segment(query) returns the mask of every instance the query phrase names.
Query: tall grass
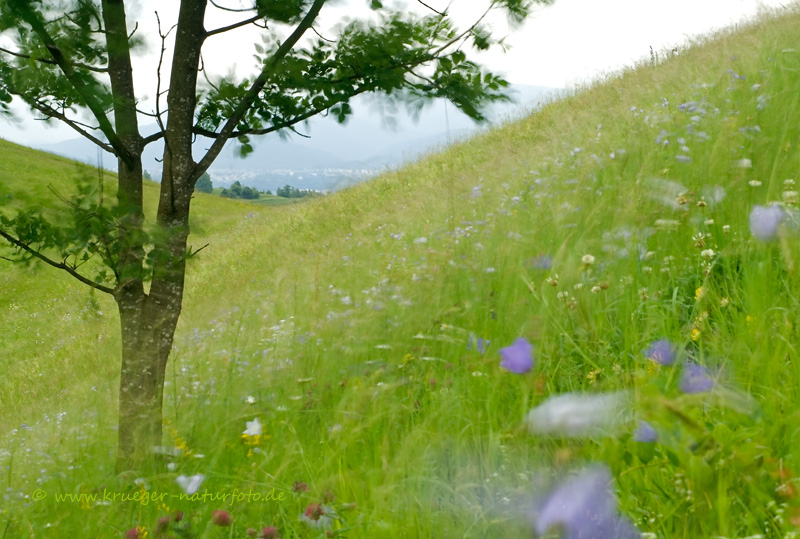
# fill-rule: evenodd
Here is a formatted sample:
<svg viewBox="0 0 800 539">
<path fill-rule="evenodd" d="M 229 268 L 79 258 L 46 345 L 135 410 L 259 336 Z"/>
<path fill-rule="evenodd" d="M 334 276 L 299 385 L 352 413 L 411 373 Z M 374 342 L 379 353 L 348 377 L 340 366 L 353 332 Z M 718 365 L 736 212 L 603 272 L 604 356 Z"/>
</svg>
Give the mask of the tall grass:
<svg viewBox="0 0 800 539">
<path fill-rule="evenodd" d="M 300 205 L 262 208 L 197 196 L 197 243 L 211 243 L 190 266 L 186 306 L 171 359 L 166 387 L 164 473 L 113 475 L 117 343 L 114 307 L 42 268 L 33 275 L 11 268 L 0 300 L 12 305 L 1 320 L 6 360 L 0 459 L 0 537 L 157 537 L 161 526 L 176 537 L 238 537 L 274 525 L 283 537 L 509 537 L 530 534 L 526 515 L 549 485 L 594 462 L 610 467 L 621 513 L 651 537 L 795 537 L 800 518 L 795 478 L 800 372 L 797 344 L 800 250 L 790 222 L 775 242 L 758 242 L 749 231 L 752 206 L 780 200 L 788 213 L 796 205 L 800 134 L 800 15 L 788 12 L 731 33 L 722 33 L 657 66 L 643 66 L 593 85 L 526 118 L 357 187 Z M 571 439 L 527 432 L 526 414 L 549 397 L 568 392 L 605 393 L 630 391 L 634 418 L 612 436 Z M 533 371 L 519 376 L 500 368 L 500 351 L 521 336 L 534 344 Z M 706 366 L 714 380 L 714 390 L 691 395 L 680 391 L 681 371 L 691 362 Z M 679 351 L 675 366 L 660 366 L 643 353 L 657 339 L 669 339 Z M 659 433 L 655 444 L 638 442 L 631 436 L 642 418 Z M 183 487 L 198 474 L 203 480 L 193 500 Z M 468 345 L 471 335 L 491 341 L 484 353 Z M 270 500 L 222 497 L 251 491 Z"/>
</svg>

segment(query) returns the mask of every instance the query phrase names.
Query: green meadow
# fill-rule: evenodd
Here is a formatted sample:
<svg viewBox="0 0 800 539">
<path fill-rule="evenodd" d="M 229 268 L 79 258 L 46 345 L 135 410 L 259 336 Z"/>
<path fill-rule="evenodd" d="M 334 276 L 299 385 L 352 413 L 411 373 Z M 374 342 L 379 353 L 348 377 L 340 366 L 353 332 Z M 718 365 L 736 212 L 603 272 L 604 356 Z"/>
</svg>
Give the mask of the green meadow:
<svg viewBox="0 0 800 539">
<path fill-rule="evenodd" d="M 553 487 L 593 465 L 609 470 L 619 514 L 647 538 L 788 538 L 800 536 L 800 339 L 800 90 L 800 12 L 788 10 L 700 41 L 671 58 L 607 77 L 528 116 L 363 184 L 302 203 L 270 206 L 197 193 L 193 202 L 191 245 L 203 250 L 189 262 L 186 299 L 167 373 L 164 434 L 159 473 L 114 472 L 120 347 L 115 304 L 48 266 L 0 263 L 0 538 L 237 538 L 261 536 L 290 538 L 531 537 L 531 508 Z M 115 177 L 70 161 L 0 141 L 0 214 L 39 207 L 56 216 L 78 185 L 102 185 L 110 201 Z M 531 426 L 530 411 L 562 394 L 620 396 L 625 410 L 603 431 L 568 436 L 566 423 L 580 429 L 585 411 L 578 408 L 550 430 Z M 502 350 L 522 336 L 533 346 L 533 368 L 520 374 L 501 367 Z M 751 229 L 752 209 L 777 203 L 783 217 L 775 238 Z M 676 360 L 668 366 L 647 350 L 657 341 L 670 341 Z M 688 392 L 684 380 L 692 368 L 702 368 L 708 387 Z M 656 441 L 639 441 L 640 420 L 653 426 Z M 154 212 L 157 184 L 146 185 L 147 211 Z"/>
</svg>

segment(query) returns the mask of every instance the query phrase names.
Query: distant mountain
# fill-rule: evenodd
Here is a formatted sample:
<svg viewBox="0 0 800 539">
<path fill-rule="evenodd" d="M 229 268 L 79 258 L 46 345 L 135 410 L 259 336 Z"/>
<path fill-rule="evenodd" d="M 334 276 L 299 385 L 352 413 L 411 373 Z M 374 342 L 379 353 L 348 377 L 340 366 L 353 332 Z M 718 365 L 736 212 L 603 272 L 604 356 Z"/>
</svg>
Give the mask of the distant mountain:
<svg viewBox="0 0 800 539">
<path fill-rule="evenodd" d="M 397 108 L 385 100 L 362 96 L 353 102 L 354 113 L 345 124 L 339 124 L 331 118 L 317 116 L 304 125 L 298 126 L 297 131 L 310 138 L 290 134 L 285 138 L 274 135 L 253 138 L 254 152 L 245 159 L 237 156 L 237 141 L 230 141 L 209 170 L 214 184 L 225 186 L 237 180 L 263 190 L 274 189 L 287 183 L 302 188 L 330 190 L 362 180 L 383 169 L 410 161 L 421 155 L 468 136 L 481 128 L 446 101 L 434 102 L 423 109 L 415 120 L 406 110 Z M 556 89 L 536 86 L 517 85 L 512 87 L 514 103 L 495 104 L 486 112 L 491 126 L 510 118 L 526 114 L 548 100 L 557 98 L 562 92 Z M 34 147 L 92 164 L 98 163 L 97 147 L 88 141 L 79 137 L 54 144 L 41 144 Z M 143 161 L 144 168 L 156 179 L 161 178 L 159 161 L 163 152 L 163 144 L 155 143 L 147 147 Z M 199 158 L 212 141 L 200 136 L 195 144 L 195 154 Z M 114 169 L 114 156 L 104 153 L 102 160 L 105 167 Z M 155 131 L 155 126 L 146 126 L 141 131 L 148 133 Z"/>
</svg>

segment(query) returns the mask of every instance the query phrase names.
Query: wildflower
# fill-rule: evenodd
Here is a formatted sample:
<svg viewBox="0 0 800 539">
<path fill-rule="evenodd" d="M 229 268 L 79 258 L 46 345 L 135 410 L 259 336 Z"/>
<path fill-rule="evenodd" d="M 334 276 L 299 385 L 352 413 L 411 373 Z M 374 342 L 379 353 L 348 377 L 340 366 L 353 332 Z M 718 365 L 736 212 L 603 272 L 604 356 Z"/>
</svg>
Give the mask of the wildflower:
<svg viewBox="0 0 800 539">
<path fill-rule="evenodd" d="M 700 301 L 704 298 L 706 293 L 706 289 L 702 286 L 696 289 L 695 294 L 695 300 L 699 302 Z"/>
<path fill-rule="evenodd" d="M 256 403 L 256 399 L 252 396 L 249 395 L 245 397 L 245 402 L 248 404 L 254 404 Z"/>
<path fill-rule="evenodd" d="M 472 333 L 469 333 L 469 339 L 467 345 L 467 349 L 468 351 L 473 349 L 477 350 L 480 354 L 484 354 L 487 347 L 490 345 L 491 341 L 483 338 L 479 337 Z"/>
<path fill-rule="evenodd" d="M 739 168 L 746 168 L 748 169 L 752 167 L 752 161 L 749 159 L 741 159 L 735 162 L 735 166 Z"/>
<path fill-rule="evenodd" d="M 657 219 L 654 224 L 656 228 L 663 229 L 676 228 L 680 225 L 679 221 L 671 219 Z"/>
<path fill-rule="evenodd" d="M 594 264 L 595 262 L 595 257 L 589 254 L 587 254 L 583 256 L 581 260 L 584 265 L 590 266 Z"/>
<path fill-rule="evenodd" d="M 800 192 L 796 191 L 793 191 L 783 191 L 782 196 L 783 200 L 788 204 L 793 205 L 797 205 L 800 200 Z"/>
<path fill-rule="evenodd" d="M 186 494 L 190 496 L 196 493 L 199 489 L 201 485 L 205 478 L 202 474 L 197 474 L 190 477 L 184 476 L 186 475 L 181 475 L 176 478 L 176 482 Z"/>
<path fill-rule="evenodd" d="M 705 241 L 704 242 L 705 235 L 701 232 L 692 237 L 692 238 L 695 243 L 695 247 L 700 248 L 702 248 L 706 246 Z"/>
<path fill-rule="evenodd" d="M 233 517 L 225 510 L 215 510 L 212 514 L 212 523 L 218 526 L 223 527 L 227 527 L 231 525 L 233 521 Z"/>
<path fill-rule="evenodd" d="M 561 435 L 568 437 L 576 437 L 600 435 L 606 434 L 612 430 L 622 418 L 626 400 L 626 394 L 621 392 L 615 393 L 593 394 L 567 393 L 550 397 L 535 408 L 528 414 L 527 419 L 529 430 L 534 433 L 541 434 Z"/>
<path fill-rule="evenodd" d="M 558 274 L 554 274 L 553 276 L 550 276 L 546 278 L 545 282 L 550 285 L 554 287 L 558 286 Z"/>
<path fill-rule="evenodd" d="M 169 526 L 171 520 L 170 517 L 165 515 L 166 516 L 158 517 L 156 525 L 154 532 L 156 536 L 164 534 Z"/>
<path fill-rule="evenodd" d="M 260 436 L 262 433 L 262 426 L 258 418 L 256 418 L 252 421 L 246 422 L 246 430 L 242 433 L 247 436 Z"/>
<path fill-rule="evenodd" d="M 723 308 L 727 307 L 729 305 L 730 301 L 730 299 L 726 297 L 724 297 L 720 299 L 720 307 Z"/>
<path fill-rule="evenodd" d="M 629 539 L 638 538 L 639 534 L 627 520 L 617 514 L 615 497 L 610 490 L 611 476 L 605 467 L 596 467 L 582 472 L 557 486 L 534 509 L 531 516 L 535 524 L 534 528 L 537 535 L 545 535 L 550 529 L 559 528 L 564 532 L 563 537 L 571 539 Z"/>
<path fill-rule="evenodd" d="M 525 338 L 521 337 L 516 339 L 512 345 L 501 349 L 500 352 L 502 359 L 500 366 L 516 374 L 523 374 L 531 370 L 533 366 L 533 347 Z"/>
<path fill-rule="evenodd" d="M 126 531 L 124 535 L 124 539 L 142 539 L 146 537 L 146 533 L 145 528 L 141 526 L 137 526 Z"/>
<path fill-rule="evenodd" d="M 298 481 L 293 482 L 293 490 L 295 493 L 308 492 L 310 489 L 307 483 Z"/>
<path fill-rule="evenodd" d="M 693 342 L 699 341 L 700 337 L 701 337 L 701 333 L 700 329 L 696 328 L 695 328 L 691 331 L 690 338 Z"/>
<path fill-rule="evenodd" d="M 274 526 L 267 526 L 262 529 L 260 537 L 262 539 L 279 539 L 280 535 L 277 528 Z"/>
<path fill-rule="evenodd" d="M 752 180 L 747 183 L 752 187 L 758 187 L 762 185 L 762 182 L 757 180 Z"/>
<path fill-rule="evenodd" d="M 573 287 L 573 289 L 577 291 L 577 290 L 581 290 L 583 287 L 583 283 L 576 283 Z"/>
<path fill-rule="evenodd" d="M 328 527 L 332 524 L 333 520 L 328 514 L 331 510 L 329 507 L 316 503 L 311 503 L 300 517 L 300 519 L 310 526 L 316 528 L 323 528 Z"/>
<path fill-rule="evenodd" d="M 778 232 L 778 228 L 784 216 L 783 210 L 778 206 L 771 206 L 767 207 L 757 205 L 753 207 L 750 216 L 750 224 L 751 234 L 757 239 L 763 241 L 769 241 L 775 238 Z"/>
<path fill-rule="evenodd" d="M 724 234 L 729 234 L 730 232 L 730 225 L 723 225 L 722 229 Z"/>
<path fill-rule="evenodd" d="M 672 365 L 676 359 L 677 351 L 674 345 L 668 339 L 660 339 L 660 340 L 653 342 L 645 352 L 646 357 L 662 365 L 667 366 Z"/>
<path fill-rule="evenodd" d="M 646 421 L 640 419 L 639 425 L 633 436 L 634 440 L 638 442 L 647 443 L 654 443 L 657 439 L 657 433 L 655 429 Z"/>
<path fill-rule="evenodd" d="M 591 288 L 591 292 L 596 294 L 600 292 L 601 290 L 602 289 L 598 286 L 594 286 Z"/>
<path fill-rule="evenodd" d="M 553 261 L 552 256 L 548 255 L 542 255 L 532 260 L 531 265 L 532 269 L 541 270 L 547 270 L 551 269 Z"/>
<path fill-rule="evenodd" d="M 702 251 L 701 252 L 701 257 L 703 258 L 710 259 L 714 257 L 715 253 L 712 249 L 706 249 Z"/>
<path fill-rule="evenodd" d="M 696 364 L 687 364 L 684 368 L 682 372 L 679 386 L 681 391 L 688 394 L 700 393 L 709 391 L 713 388 L 714 382 L 709 376 L 708 370 L 703 366 Z"/>
</svg>

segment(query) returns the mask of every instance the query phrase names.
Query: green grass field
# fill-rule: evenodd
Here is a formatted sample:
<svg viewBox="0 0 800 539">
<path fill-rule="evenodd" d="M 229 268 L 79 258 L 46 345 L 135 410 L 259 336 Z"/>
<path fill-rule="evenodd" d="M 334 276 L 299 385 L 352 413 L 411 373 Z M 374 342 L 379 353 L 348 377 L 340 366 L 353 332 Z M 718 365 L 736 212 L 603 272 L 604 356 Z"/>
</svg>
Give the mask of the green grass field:
<svg viewBox="0 0 800 539">
<path fill-rule="evenodd" d="M 272 195 L 264 194 L 262 193 L 258 199 L 236 199 L 239 201 L 262 206 L 277 206 L 293 204 L 298 202 L 307 201 L 307 199 L 297 198 L 293 199 Z M 213 195 L 219 196 L 223 189 L 221 188 L 213 188 Z"/>
<path fill-rule="evenodd" d="M 271 208 L 199 194 L 194 201 L 192 246 L 210 245 L 190 262 L 185 306 L 168 369 L 165 392 L 164 471 L 156 475 L 113 474 L 119 358 L 118 320 L 114 304 L 45 266 L 19 267 L 1 260 L 0 332 L 0 539 L 66 537 L 246 537 L 274 525 L 282 537 L 530 537 L 528 518 L 535 499 L 587 466 L 608 467 L 620 513 L 648 538 L 787 538 L 800 536 L 798 433 L 800 429 L 800 289 L 797 209 L 800 172 L 800 13 L 786 13 L 698 43 L 660 66 L 645 65 L 595 84 L 526 118 L 356 187 L 301 204 Z M 0 141 L 0 213 L 38 204 L 54 212 L 59 203 L 47 184 L 66 194 L 77 179 L 97 172 L 62 159 Z M 529 431 L 528 413 L 554 395 L 576 393 L 625 395 L 624 412 L 608 430 L 574 437 Z M 762 242 L 750 232 L 751 210 L 779 201 L 784 217 L 777 239 Z M 534 368 L 521 375 L 500 367 L 501 351 L 521 336 L 533 345 Z M 674 365 L 660 365 L 645 354 L 653 342 L 668 338 L 678 355 Z M 707 368 L 711 389 L 687 394 L 683 379 L 695 364 Z M 642 419 L 658 433 L 655 443 L 638 442 L 633 435 Z M 579 426 L 599 410 L 574 410 L 564 419 Z M 491 341 L 482 352 L 469 344 L 470 335 Z M 147 187 L 148 210 L 152 212 L 157 186 Z"/>
</svg>

